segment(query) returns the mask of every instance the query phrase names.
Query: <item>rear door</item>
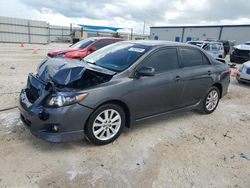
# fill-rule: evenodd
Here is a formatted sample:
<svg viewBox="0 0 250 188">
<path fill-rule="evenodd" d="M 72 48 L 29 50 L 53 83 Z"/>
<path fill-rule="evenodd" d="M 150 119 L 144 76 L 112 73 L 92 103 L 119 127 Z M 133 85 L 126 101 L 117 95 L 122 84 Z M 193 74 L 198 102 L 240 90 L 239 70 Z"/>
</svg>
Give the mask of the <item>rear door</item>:
<svg viewBox="0 0 250 188">
<path fill-rule="evenodd" d="M 149 77 L 141 77 L 138 79 L 135 78 L 133 81 L 134 91 L 130 95 L 131 103 L 134 107 L 134 111 L 135 119 L 143 118 L 144 117 L 157 114 L 171 110 L 176 108 L 180 105 L 179 102 L 182 91 L 182 84 L 179 79 L 181 70 L 179 64 L 178 53 L 176 48 L 161 48 L 154 52 L 142 61 L 140 65 L 137 67 L 137 71 L 141 67 L 154 67 L 156 72 L 155 76 Z"/>
<path fill-rule="evenodd" d="M 181 81 L 183 82 L 184 91 L 182 94 L 181 98 L 183 107 L 195 104 L 205 97 L 206 94 L 208 90 L 211 86 L 213 82 L 212 76 L 213 72 L 213 66 L 210 62 L 209 60 L 199 49 L 187 47 L 182 47 L 180 50 L 181 57 L 181 61 L 183 69 L 181 77 Z"/>
</svg>

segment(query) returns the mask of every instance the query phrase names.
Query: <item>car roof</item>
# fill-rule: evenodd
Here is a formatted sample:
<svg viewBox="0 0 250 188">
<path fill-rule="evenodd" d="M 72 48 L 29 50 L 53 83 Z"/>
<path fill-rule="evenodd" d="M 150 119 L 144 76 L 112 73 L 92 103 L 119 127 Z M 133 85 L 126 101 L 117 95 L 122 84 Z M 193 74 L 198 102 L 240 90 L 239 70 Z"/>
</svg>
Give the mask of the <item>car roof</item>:
<svg viewBox="0 0 250 188">
<path fill-rule="evenodd" d="M 126 40 L 124 38 L 120 38 L 110 37 L 88 37 L 88 39 L 99 40 Z"/>
<path fill-rule="evenodd" d="M 190 42 L 195 42 L 200 43 L 204 43 L 206 41 L 198 41 L 200 40 L 195 41 L 191 40 L 193 41 L 187 41 Z"/>
<path fill-rule="evenodd" d="M 187 47 L 193 47 L 194 49 L 194 47 L 199 49 L 199 48 L 193 45 L 188 44 L 179 42 L 166 41 L 162 40 L 131 40 L 129 41 L 123 41 L 124 43 L 127 42 L 134 44 L 142 45 L 152 47 L 170 46 L 184 47 L 186 46 Z"/>
<path fill-rule="evenodd" d="M 204 40 L 202 41 L 188 41 L 188 43 L 191 42 L 201 43 L 206 44 L 219 44 L 223 45 L 223 43 L 219 41 L 210 41 Z"/>
</svg>

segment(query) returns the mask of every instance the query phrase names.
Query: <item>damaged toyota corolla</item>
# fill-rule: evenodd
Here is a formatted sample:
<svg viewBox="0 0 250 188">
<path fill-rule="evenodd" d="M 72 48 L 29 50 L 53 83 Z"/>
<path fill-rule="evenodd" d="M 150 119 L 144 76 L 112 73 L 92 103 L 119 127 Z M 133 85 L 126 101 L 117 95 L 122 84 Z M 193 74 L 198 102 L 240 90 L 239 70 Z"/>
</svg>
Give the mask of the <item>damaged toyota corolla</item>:
<svg viewBox="0 0 250 188">
<path fill-rule="evenodd" d="M 121 133 L 124 127 L 129 127 L 134 122 L 176 111 L 197 109 L 207 114 L 211 113 L 216 109 L 220 98 L 226 95 L 230 79 L 228 66 L 217 61 L 208 55 L 201 49 L 193 46 L 177 43 L 154 41 L 139 41 L 135 42 L 119 42 L 103 48 L 91 54 L 80 61 L 65 59 L 48 59 L 41 63 L 36 73 L 29 75 L 26 87 L 21 91 L 19 107 L 21 114 L 21 119 L 34 135 L 45 140 L 53 142 L 61 142 L 85 138 L 95 144 L 107 144 L 114 141 Z"/>
</svg>

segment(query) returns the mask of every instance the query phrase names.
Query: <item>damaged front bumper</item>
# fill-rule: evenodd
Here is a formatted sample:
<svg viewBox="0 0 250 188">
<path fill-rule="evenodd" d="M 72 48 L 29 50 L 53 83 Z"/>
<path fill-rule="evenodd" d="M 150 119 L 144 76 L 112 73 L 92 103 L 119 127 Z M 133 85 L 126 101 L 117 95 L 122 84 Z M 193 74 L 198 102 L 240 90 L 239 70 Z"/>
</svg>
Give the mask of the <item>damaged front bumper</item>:
<svg viewBox="0 0 250 188">
<path fill-rule="evenodd" d="M 89 108 L 76 103 L 72 105 L 56 108 L 48 108 L 41 106 L 37 106 L 29 102 L 27 95 L 25 90 L 22 90 L 20 96 L 19 104 L 19 108 L 21 116 L 21 119 L 26 126 L 30 129 L 31 133 L 39 138 L 52 142 L 62 142 L 82 139 L 84 136 L 84 126 L 89 116 L 93 110 Z"/>
</svg>

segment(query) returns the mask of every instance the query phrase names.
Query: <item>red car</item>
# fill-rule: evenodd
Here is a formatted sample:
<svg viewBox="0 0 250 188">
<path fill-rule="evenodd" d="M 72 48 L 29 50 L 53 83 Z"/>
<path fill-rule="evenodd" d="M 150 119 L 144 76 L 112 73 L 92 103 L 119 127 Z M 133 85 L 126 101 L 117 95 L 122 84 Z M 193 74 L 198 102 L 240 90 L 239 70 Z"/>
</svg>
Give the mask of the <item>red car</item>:
<svg viewBox="0 0 250 188">
<path fill-rule="evenodd" d="M 47 54 L 49 58 L 50 57 L 56 57 L 76 59 L 81 59 L 93 52 L 103 47 L 116 42 L 122 41 L 125 39 L 119 38 L 115 38 L 97 37 L 91 37 L 80 41 L 75 44 L 71 45 L 69 48 L 56 50 L 51 51 Z"/>
</svg>

